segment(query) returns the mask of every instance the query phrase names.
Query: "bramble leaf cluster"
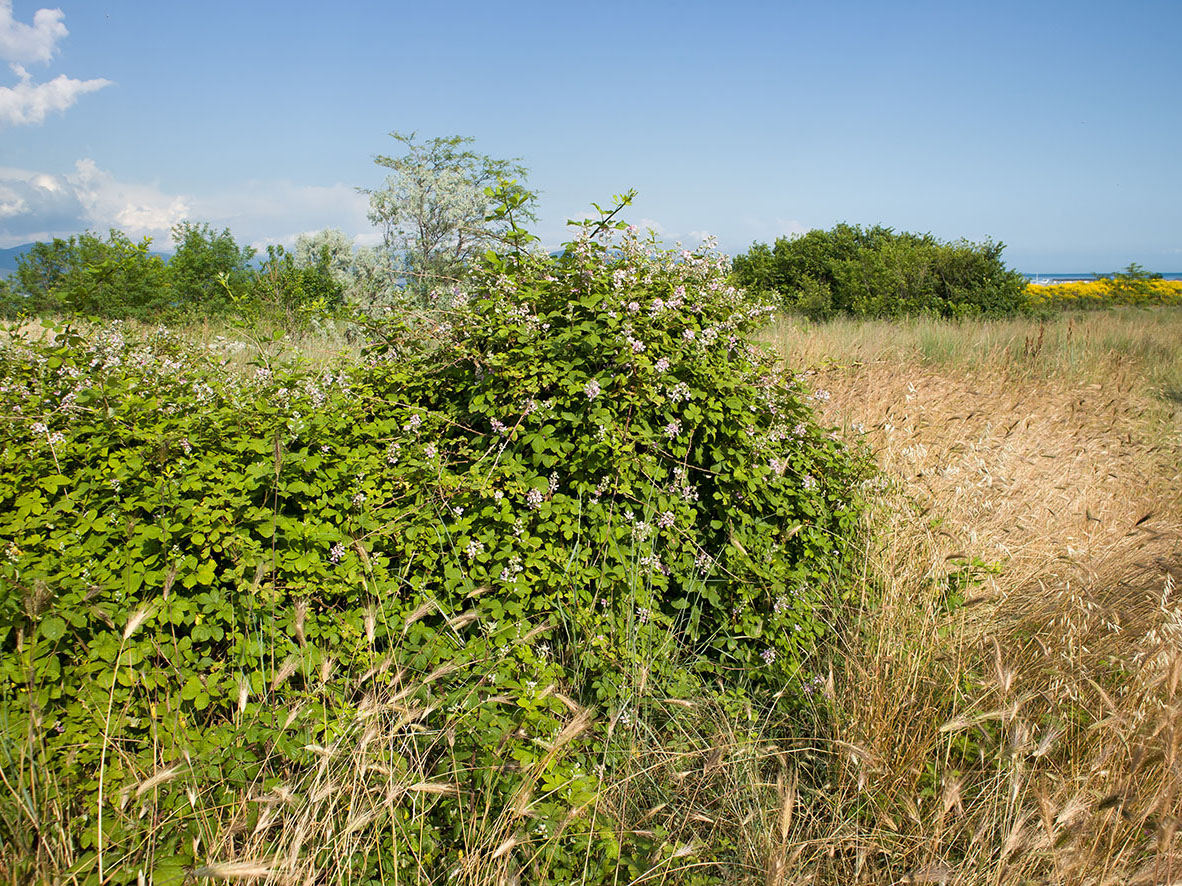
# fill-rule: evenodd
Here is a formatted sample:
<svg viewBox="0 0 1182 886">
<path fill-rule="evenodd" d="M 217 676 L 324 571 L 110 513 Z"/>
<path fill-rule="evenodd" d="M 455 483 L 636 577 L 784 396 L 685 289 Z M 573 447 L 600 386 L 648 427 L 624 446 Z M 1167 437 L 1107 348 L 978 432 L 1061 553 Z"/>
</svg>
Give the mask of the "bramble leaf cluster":
<svg viewBox="0 0 1182 886">
<path fill-rule="evenodd" d="M 749 341 L 769 311 L 727 283 L 728 263 L 708 248 L 665 252 L 614 221 L 615 209 L 589 224 L 556 258 L 518 250 L 487 257 L 484 269 L 450 296 L 431 345 L 397 319 L 373 325 L 374 344 L 363 357 L 320 368 L 225 365 L 165 330 L 138 341 L 116 324 L 84 336 L 64 326 L 50 343 L 7 342 L 0 351 L 0 740 L 11 749 L 38 735 L 26 754 L 8 755 L 4 774 L 66 811 L 80 870 L 94 870 L 105 844 L 134 857 L 143 820 L 165 821 L 150 851 L 175 866 L 198 864 L 205 818 L 255 787 L 295 784 L 351 742 L 365 744 L 376 712 L 388 711 L 381 771 L 403 773 L 405 784 L 453 784 L 408 818 L 375 825 L 357 872 L 413 869 L 445 877 L 469 834 L 464 797 L 508 809 L 538 783 L 546 784 L 520 825 L 554 833 L 528 861 L 533 877 L 611 881 L 620 865 L 641 876 L 648 851 L 602 816 L 593 827 L 569 822 L 597 791 L 593 772 L 619 753 L 618 737 L 651 693 L 775 704 L 791 723 L 823 666 L 858 519 L 859 462 L 813 420 L 809 393 Z M 16 810 L 0 817 L 6 841 L 40 840 Z M 561 742 L 573 706 L 603 724 Z M 173 767 L 184 776 L 141 792 L 150 774 Z M 261 828 L 257 803 L 243 827 Z"/>
</svg>

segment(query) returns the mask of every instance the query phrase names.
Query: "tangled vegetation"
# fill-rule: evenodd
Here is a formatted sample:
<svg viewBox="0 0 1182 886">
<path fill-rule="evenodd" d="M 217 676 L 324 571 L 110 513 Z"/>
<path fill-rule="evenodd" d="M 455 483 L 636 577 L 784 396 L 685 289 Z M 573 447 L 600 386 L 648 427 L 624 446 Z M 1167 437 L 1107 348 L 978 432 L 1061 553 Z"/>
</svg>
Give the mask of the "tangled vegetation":
<svg viewBox="0 0 1182 886">
<path fill-rule="evenodd" d="M 466 289 L 450 292 L 428 348 L 421 328 L 383 322 L 365 358 L 314 370 L 260 361 L 244 374 L 163 329 L 141 342 L 116 325 L 85 336 L 65 326 L 48 342 L 9 341 L 0 352 L 0 776 L 0 871 L 86 883 L 179 882 L 192 874 L 371 882 L 519 877 L 525 882 L 618 882 L 665 870 L 672 882 L 727 882 L 745 850 L 723 839 L 673 845 L 661 827 L 637 828 L 631 810 L 648 792 L 653 806 L 674 782 L 635 791 L 619 803 L 604 789 L 633 760 L 636 729 L 674 753 L 706 702 L 742 723 L 753 709 L 775 717 L 783 741 L 819 728 L 810 698 L 826 672 L 858 519 L 859 462 L 814 422 L 810 398 L 747 338 L 768 314 L 727 283 L 728 264 L 708 251 L 665 253 L 612 223 L 608 212 L 554 259 L 516 250 L 491 260 Z"/>
</svg>

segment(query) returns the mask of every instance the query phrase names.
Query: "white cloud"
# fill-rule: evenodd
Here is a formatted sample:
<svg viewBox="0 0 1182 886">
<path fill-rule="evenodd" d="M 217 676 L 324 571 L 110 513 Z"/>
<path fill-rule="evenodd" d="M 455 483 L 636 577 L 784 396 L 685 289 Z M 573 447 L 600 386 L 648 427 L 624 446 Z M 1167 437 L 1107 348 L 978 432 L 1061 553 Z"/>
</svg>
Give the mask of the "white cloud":
<svg viewBox="0 0 1182 886">
<path fill-rule="evenodd" d="M 0 248 L 93 230 L 102 233 L 114 226 L 134 238 L 151 237 L 157 248 L 168 248 L 171 243 L 171 227 L 180 221 L 207 222 L 216 229 L 229 228 L 237 241 L 263 248 L 268 244 L 293 245 L 299 234 L 329 228 L 341 228 L 359 244 L 375 244 L 381 240 L 367 219 L 368 198 L 348 185 L 308 186 L 286 181 L 251 181 L 224 192 L 201 195 L 172 193 L 150 183 L 123 181 L 91 160 L 83 159 L 67 174 L 53 174 L 42 171 L 0 167 Z"/>
<path fill-rule="evenodd" d="M 642 230 L 646 230 L 651 231 L 659 237 L 665 236 L 667 233 L 666 228 L 658 221 L 647 218 L 641 218 L 638 223 L 638 227 Z"/>
<path fill-rule="evenodd" d="M 802 235 L 807 232 L 807 228 L 799 221 L 792 219 L 776 218 L 775 223 L 776 237 L 786 237 L 790 239 L 797 236 Z"/>
<path fill-rule="evenodd" d="M 62 21 L 65 14 L 59 9 L 40 8 L 34 15 L 32 26 L 15 21 L 13 13 L 12 0 L 0 0 L 0 59 L 12 62 L 49 62 L 55 53 L 57 42 L 69 34 Z"/>
<path fill-rule="evenodd" d="M 83 207 L 87 218 L 102 228 L 116 227 L 134 238 L 149 236 L 158 242 L 168 243 L 172 226 L 189 216 L 190 208 L 185 198 L 165 193 L 155 186 L 117 181 L 113 175 L 98 168 L 92 159 L 78 161 L 74 174 L 66 178 Z"/>
<path fill-rule="evenodd" d="M 18 216 L 28 211 L 28 203 L 18 191 L 0 182 L 0 219 Z"/>
<path fill-rule="evenodd" d="M 363 243 L 374 237 L 372 226 L 367 217 L 368 197 L 351 186 L 339 183 L 331 185 L 303 185 L 288 181 L 252 180 L 230 191 L 195 197 L 192 202 L 192 214 L 195 219 L 209 222 L 216 227 L 229 227 L 240 243 L 244 240 L 260 250 L 269 245 L 293 246 L 299 234 L 331 228 L 338 228 Z"/>
<path fill-rule="evenodd" d="M 699 242 L 703 242 L 713 237 L 710 231 L 706 230 L 694 230 L 689 232 L 689 236 Z"/>
<path fill-rule="evenodd" d="M 56 51 L 58 42 L 69 34 L 63 22 L 64 14 L 60 9 L 40 9 L 34 14 L 32 26 L 14 20 L 12 0 L 0 0 L 0 60 L 8 61 L 19 82 L 13 86 L 0 86 L 0 127 L 39 124 L 51 113 L 65 111 L 83 95 L 111 85 L 111 81 L 101 78 L 79 80 L 62 74 L 44 83 L 35 83 L 23 63 L 50 62 Z"/>
<path fill-rule="evenodd" d="M 0 201 L 8 210 L 0 214 L 0 247 L 14 246 L 33 240 L 45 240 L 62 233 L 75 233 L 87 227 L 82 206 L 76 195 L 63 178 L 26 170 L 0 167 Z"/>
<path fill-rule="evenodd" d="M 12 64 L 12 68 L 21 80 L 15 87 L 0 87 L 0 126 L 37 124 L 43 122 L 48 114 L 55 111 L 64 111 L 74 104 L 81 95 L 101 89 L 112 84 L 109 80 L 99 78 L 82 81 L 62 75 L 44 83 L 33 83 L 28 72 L 20 64 Z"/>
<path fill-rule="evenodd" d="M 118 228 L 134 238 L 151 237 L 158 245 L 169 243 L 171 226 L 189 215 L 189 205 L 185 197 L 166 193 L 154 186 L 120 181 L 87 158 L 78 162 L 72 172 L 62 175 L 0 166 L 0 243 L 1 247 L 74 234 L 87 230 L 103 232 L 112 227 Z"/>
</svg>

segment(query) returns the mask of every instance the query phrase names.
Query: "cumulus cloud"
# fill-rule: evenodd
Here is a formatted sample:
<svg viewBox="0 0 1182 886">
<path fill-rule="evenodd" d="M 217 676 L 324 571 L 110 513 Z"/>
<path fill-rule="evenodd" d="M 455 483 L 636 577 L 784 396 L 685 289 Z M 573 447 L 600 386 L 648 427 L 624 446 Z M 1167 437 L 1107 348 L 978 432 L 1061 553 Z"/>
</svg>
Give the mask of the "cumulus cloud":
<svg viewBox="0 0 1182 886">
<path fill-rule="evenodd" d="M 32 26 L 14 20 L 11 0 L 0 0 L 0 59 L 7 61 L 19 80 L 15 86 L 0 86 L 0 127 L 39 124 L 51 113 L 65 111 L 83 95 L 111 85 L 111 81 L 101 78 L 81 80 L 61 75 L 42 83 L 34 82 L 24 63 L 50 62 L 57 49 L 57 42 L 69 34 L 62 21 L 64 15 L 60 9 L 39 9 L 34 15 Z"/>
<path fill-rule="evenodd" d="M 171 226 L 189 215 L 189 204 L 183 197 L 166 193 L 153 186 L 120 181 L 90 160 L 81 160 L 69 174 L 57 175 L 24 169 L 0 167 L 0 247 L 70 235 L 86 230 L 102 232 L 111 227 L 119 228 L 134 238 L 148 236 L 159 242 L 168 243 Z"/>
<path fill-rule="evenodd" d="M 108 172 L 101 170 L 91 159 L 83 159 L 76 164 L 75 172 L 68 178 L 69 185 L 73 188 L 88 218 L 104 227 L 115 227 L 136 238 L 147 236 L 167 242 L 171 227 L 190 215 L 190 205 L 184 197 L 168 194 L 154 186 L 119 181 Z"/>
<path fill-rule="evenodd" d="M 35 240 L 46 240 L 63 233 L 75 233 L 87 227 L 84 207 L 64 178 L 26 170 L 0 167 L 0 234 L 0 247 L 8 247 Z"/>
<path fill-rule="evenodd" d="M 223 192 L 201 195 L 171 193 L 153 184 L 122 180 L 89 159 L 83 159 L 66 175 L 0 166 L 0 248 L 93 230 L 101 233 L 114 226 L 134 238 L 151 237 L 157 247 L 169 248 L 172 226 L 181 221 L 207 222 L 217 229 L 228 227 L 238 241 L 261 249 L 270 244 L 293 245 L 299 234 L 334 227 L 345 231 L 360 244 L 373 244 L 381 240 L 366 218 L 368 198 L 347 185 L 301 185 L 286 181 L 252 181 Z"/>
<path fill-rule="evenodd" d="M 0 87 L 0 125 L 27 125 L 42 123 L 48 114 L 55 111 L 64 111 L 73 105 L 81 95 L 101 89 L 112 84 L 109 80 L 101 78 L 79 80 L 62 75 L 43 83 L 33 83 L 30 75 L 20 64 L 12 64 L 12 69 L 21 80 L 15 87 Z"/>
<path fill-rule="evenodd" d="M 20 194 L 0 184 L 0 220 L 10 217 L 16 217 L 28 211 L 28 204 Z"/>
<path fill-rule="evenodd" d="M 56 43 L 69 34 L 63 22 L 64 14 L 60 9 L 39 9 L 34 15 L 32 26 L 15 21 L 12 0 L 0 0 L 0 59 L 12 62 L 49 62 L 56 51 Z"/>
<path fill-rule="evenodd" d="M 666 228 L 659 221 L 648 218 L 641 218 L 638 223 L 638 227 L 642 230 L 651 231 L 659 237 L 665 236 L 667 232 Z"/>
<path fill-rule="evenodd" d="M 306 185 L 280 180 L 251 180 L 229 191 L 195 197 L 192 202 L 192 215 L 217 227 L 229 227 L 240 242 L 246 242 L 260 250 L 269 245 L 293 246 L 299 234 L 331 228 L 341 229 L 362 243 L 380 242 L 380 234 L 376 239 L 367 216 L 369 198 L 351 186 L 339 183 L 330 185 Z"/>
</svg>

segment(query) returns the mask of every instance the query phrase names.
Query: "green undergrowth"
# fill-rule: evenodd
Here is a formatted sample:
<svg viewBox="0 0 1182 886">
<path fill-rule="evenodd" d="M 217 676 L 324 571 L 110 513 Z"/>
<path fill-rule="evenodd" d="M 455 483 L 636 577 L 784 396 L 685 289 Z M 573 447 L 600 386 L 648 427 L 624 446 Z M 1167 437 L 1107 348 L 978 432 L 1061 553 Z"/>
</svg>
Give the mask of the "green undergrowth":
<svg viewBox="0 0 1182 886">
<path fill-rule="evenodd" d="M 746 338 L 767 315 L 726 284 L 727 264 L 706 250 L 668 254 L 605 222 L 588 226 L 558 259 L 517 252 L 494 258 L 470 286 L 450 293 L 440 339 L 425 349 L 419 331 L 391 321 L 372 329 L 374 344 L 363 357 L 331 366 L 224 366 L 166 330 L 135 340 L 116 325 L 82 336 L 62 328 L 53 341 L 0 347 L 0 865 L 11 880 L 48 875 L 70 883 L 179 882 L 195 874 L 226 875 L 246 852 L 272 872 L 316 870 L 325 882 L 478 881 L 494 870 L 530 882 L 628 882 L 671 860 L 658 835 L 625 830 L 603 790 L 633 747 L 622 739 L 643 719 L 649 742 L 676 748 L 688 699 L 707 699 L 721 711 L 759 710 L 783 736 L 818 728 L 807 697 L 825 667 L 858 523 L 862 463 L 814 422 L 807 394 Z M 696 862 L 665 882 L 718 882 L 735 850 L 724 843 L 696 848 Z"/>
</svg>

